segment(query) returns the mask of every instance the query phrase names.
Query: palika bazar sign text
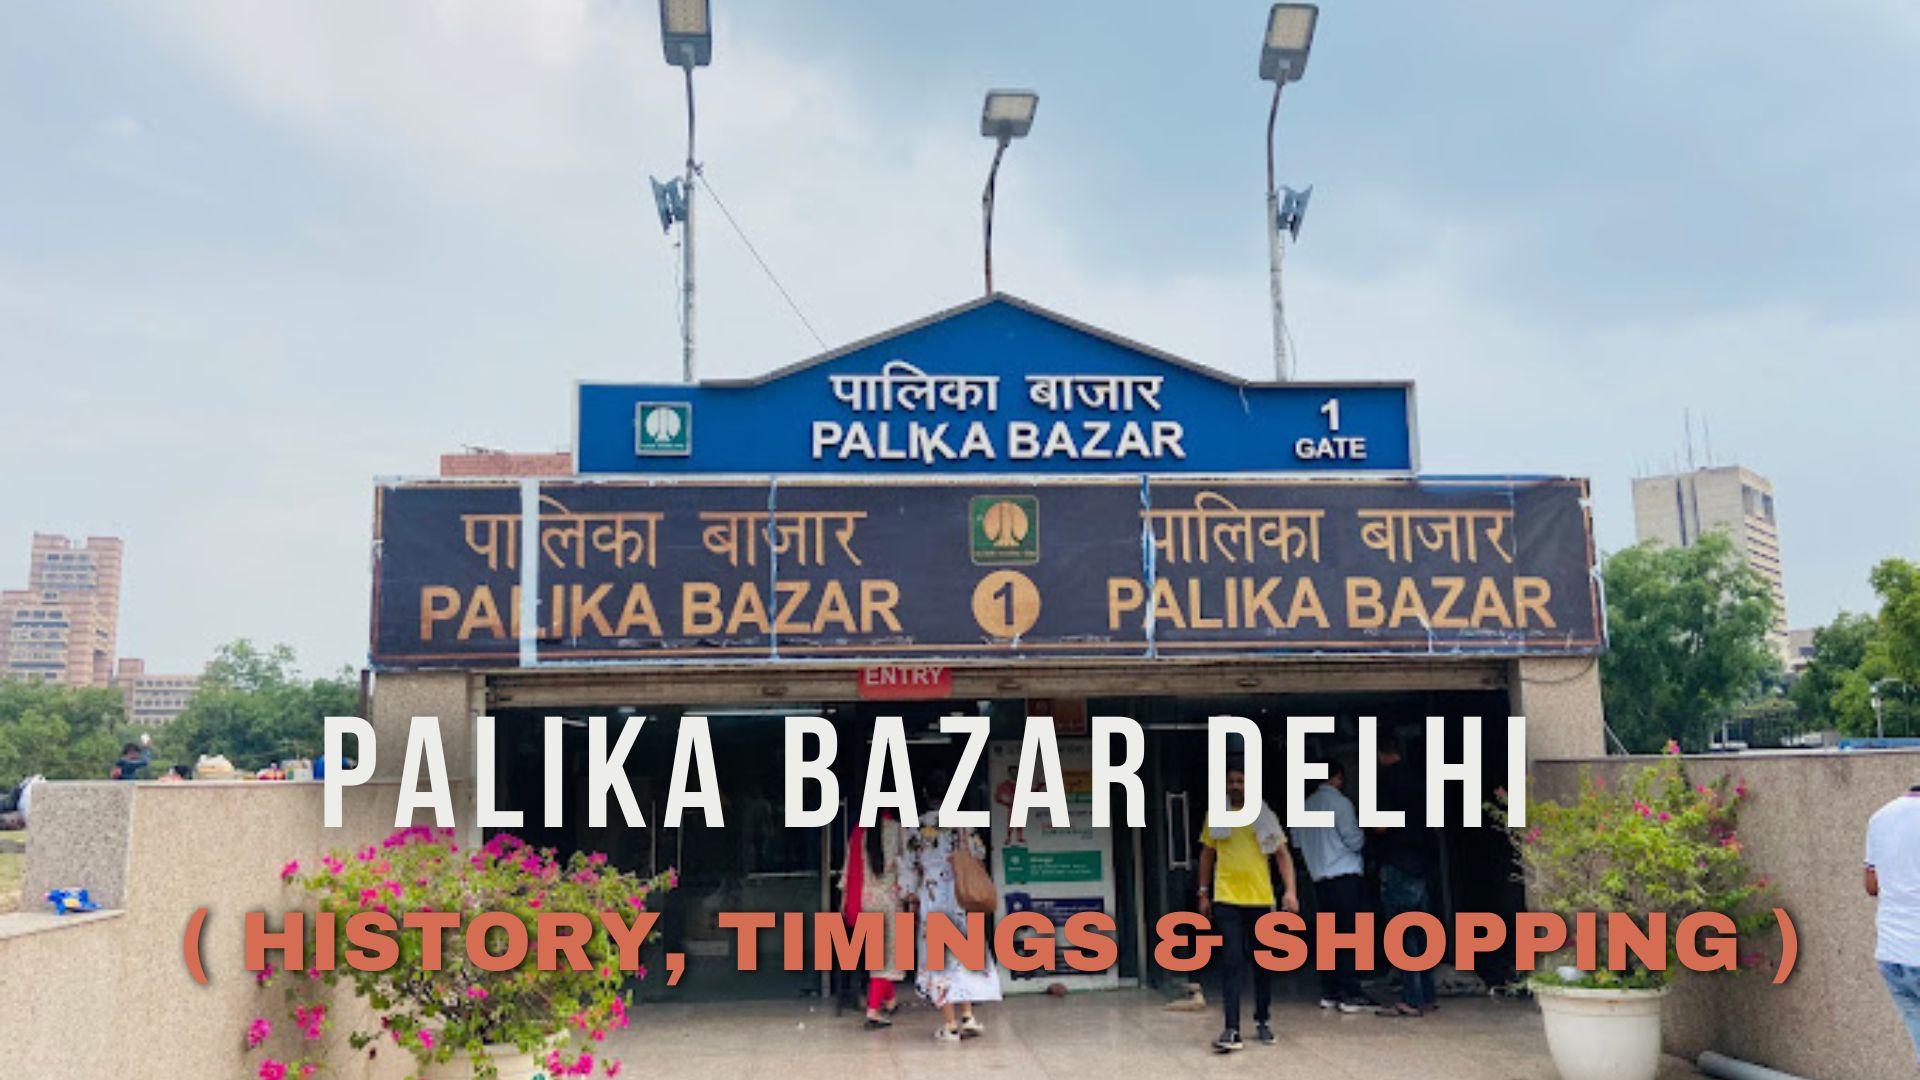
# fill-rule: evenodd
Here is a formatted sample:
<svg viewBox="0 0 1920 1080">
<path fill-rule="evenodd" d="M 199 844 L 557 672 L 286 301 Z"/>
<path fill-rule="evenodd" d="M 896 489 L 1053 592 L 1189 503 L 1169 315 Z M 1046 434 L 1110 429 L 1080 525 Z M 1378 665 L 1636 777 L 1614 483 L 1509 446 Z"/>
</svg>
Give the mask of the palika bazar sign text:
<svg viewBox="0 0 1920 1080">
<path fill-rule="evenodd" d="M 586 474 L 976 474 L 1275 473 L 1408 474 L 1415 470 L 1412 387 L 1406 383 L 1256 384 L 1168 357 L 1006 297 L 995 297 L 761 379 L 685 386 L 583 383 L 577 389 L 577 468 Z"/>
<path fill-rule="evenodd" d="M 951 658 L 1306 653 L 1555 653 L 1596 651 L 1600 641 L 1584 483 L 1579 481 L 1199 481 L 1138 477 L 1129 480 L 1025 482 L 640 481 L 400 484 L 379 490 L 373 661 L 382 667 L 713 658 L 846 657 L 868 663 Z"/>
</svg>

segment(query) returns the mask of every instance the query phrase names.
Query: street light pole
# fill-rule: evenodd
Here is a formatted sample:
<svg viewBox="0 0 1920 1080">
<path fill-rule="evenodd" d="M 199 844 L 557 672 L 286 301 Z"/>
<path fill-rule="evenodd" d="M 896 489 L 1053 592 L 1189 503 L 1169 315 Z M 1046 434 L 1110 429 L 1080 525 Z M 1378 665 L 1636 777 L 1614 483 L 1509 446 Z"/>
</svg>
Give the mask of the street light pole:
<svg viewBox="0 0 1920 1080">
<path fill-rule="evenodd" d="M 682 240 L 682 303 L 683 381 L 688 384 L 695 383 L 696 332 L 694 222 L 695 184 L 695 117 L 693 79 L 693 65 L 683 65 L 687 111 L 687 149 L 684 178 L 684 215 L 681 222 Z"/>
<path fill-rule="evenodd" d="M 1276 380 L 1283 382 L 1291 380 L 1291 361 L 1285 322 L 1282 276 L 1284 245 L 1280 224 L 1280 205 L 1276 179 L 1274 142 L 1277 113 L 1285 80 L 1276 80 L 1267 123 L 1266 168 L 1266 222 L 1270 252 L 1270 287 L 1273 329 L 1273 346 Z"/>
<path fill-rule="evenodd" d="M 982 197 L 983 235 L 983 269 L 985 293 L 990 296 L 994 292 L 992 259 L 993 221 L 998 171 L 1003 157 L 1011 141 L 1025 136 L 1030 130 L 1037 107 L 1037 95 L 1029 90 L 991 90 L 986 96 L 982 111 L 981 134 L 996 141 L 996 147 Z"/>
<path fill-rule="evenodd" d="M 992 250 L 993 215 L 995 191 L 998 169 L 1010 140 L 1002 136 L 998 141 L 982 197 L 983 231 L 983 264 L 985 293 L 989 295 L 993 292 Z"/>
<path fill-rule="evenodd" d="M 1278 109 L 1285 84 L 1302 78 L 1311 48 L 1319 9 L 1312 3 L 1275 3 L 1270 10 L 1259 66 L 1260 78 L 1275 83 L 1266 128 L 1266 226 L 1269 242 L 1271 299 L 1276 380 L 1286 382 L 1293 377 L 1293 362 L 1285 321 L 1282 273 L 1284 254 L 1283 228 L 1296 238 L 1311 187 L 1302 192 L 1289 191 L 1283 208 L 1275 167 L 1275 132 Z"/>
<path fill-rule="evenodd" d="M 696 329 L 694 220 L 695 185 L 698 171 L 695 154 L 695 111 L 693 69 L 711 63 L 712 35 L 709 0 L 660 0 L 662 47 L 666 62 L 683 70 L 687 115 L 687 149 L 679 205 L 671 207 L 681 226 L 682 269 L 681 298 L 681 324 L 683 351 L 683 380 L 690 385 L 696 380 Z M 670 214 L 663 202 L 663 224 Z"/>
</svg>

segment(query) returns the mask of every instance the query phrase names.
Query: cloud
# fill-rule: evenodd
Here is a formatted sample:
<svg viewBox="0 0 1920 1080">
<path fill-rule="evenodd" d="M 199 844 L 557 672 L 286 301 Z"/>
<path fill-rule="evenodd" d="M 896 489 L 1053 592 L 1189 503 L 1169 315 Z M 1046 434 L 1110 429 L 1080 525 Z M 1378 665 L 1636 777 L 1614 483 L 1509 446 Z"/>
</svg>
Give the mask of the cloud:
<svg viewBox="0 0 1920 1080">
<path fill-rule="evenodd" d="M 138 137 L 145 133 L 145 126 L 135 117 L 125 114 L 118 114 L 104 120 L 97 127 L 101 134 L 118 139 L 129 139 Z"/>
<path fill-rule="evenodd" d="M 0 259 L 0 318 L 45 369 L 43 410 L 0 409 L 0 460 L 53 444 L 74 455 L 27 499 L 37 517 L 0 506 L 0 537 L 122 514 L 130 545 L 127 647 L 184 670 L 236 633 L 295 643 L 313 663 L 350 659 L 364 640 L 372 476 L 431 470 L 435 454 L 468 442 L 546 450 L 567 444 L 572 378 L 677 379 L 675 252 L 655 221 L 645 177 L 679 172 L 685 121 L 679 74 L 661 60 L 652 6 L 548 0 L 457 2 L 183 0 L 126 7 L 162 54 L 146 63 L 186 69 L 251 126 L 168 168 L 169 185 L 220 193 L 174 232 L 129 249 L 113 237 L 47 262 Z M 1289 307 L 1302 378 L 1416 378 L 1425 462 L 1432 470 L 1558 472 L 1593 476 L 1602 543 L 1630 542 L 1626 480 L 1674 456 L 1683 406 L 1711 420 L 1717 450 L 1771 475 L 1777 483 L 1796 623 L 1866 604 L 1865 568 L 1920 529 L 1920 506 L 1893 496 L 1920 449 L 1906 412 L 1915 377 L 1899 363 L 1920 333 L 1913 314 L 1846 313 L 1766 295 L 1664 304 L 1663 283 L 1581 260 L 1561 204 L 1505 196 L 1470 204 L 1362 167 L 1316 196 L 1313 221 L 1288 262 Z M 887 94 L 721 10 L 726 62 L 698 72 L 700 154 L 712 184 L 831 346 L 857 339 L 977 295 L 985 147 L 968 125 L 976 88 Z M 1104 194 L 1126 179 L 1078 159 L 1060 138 L 1018 147 L 1004 172 L 994 261 L 1003 288 L 1155 346 L 1251 378 L 1271 372 L 1264 251 L 1254 190 L 1240 233 L 1177 259 L 1141 240 Z M 704 191 L 699 193 L 700 369 L 707 376 L 754 375 L 818 351 Z M 1535 299 L 1534 280 L 1550 274 L 1581 283 L 1588 305 L 1576 316 Z M 271 172 L 266 194 L 248 190 L 263 161 L 302 175 L 298 186 Z M 1699 28 L 1686 21 L 1660 39 L 1680 57 Z M 141 109 L 170 135 L 192 125 Z M 246 235 L 209 238 L 208 221 Z M 1140 142 L 1123 122 L 1108 137 Z M 1157 199 L 1138 213 L 1178 212 Z"/>
</svg>

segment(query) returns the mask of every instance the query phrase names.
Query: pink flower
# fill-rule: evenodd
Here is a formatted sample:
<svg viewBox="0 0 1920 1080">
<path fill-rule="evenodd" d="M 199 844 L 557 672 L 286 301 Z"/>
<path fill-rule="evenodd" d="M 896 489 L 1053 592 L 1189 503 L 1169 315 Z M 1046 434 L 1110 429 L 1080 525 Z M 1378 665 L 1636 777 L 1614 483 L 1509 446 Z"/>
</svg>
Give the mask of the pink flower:
<svg viewBox="0 0 1920 1080">
<path fill-rule="evenodd" d="M 1671 814 L 1664 810 L 1659 812 L 1658 817 L 1658 821 L 1665 823 L 1671 820 Z"/>
<path fill-rule="evenodd" d="M 318 1065 L 310 1062 L 301 1065 L 300 1070 L 300 1076 L 303 1078 L 310 1077 L 318 1071 Z"/>
<path fill-rule="evenodd" d="M 1667 742 L 1663 752 L 1670 755 L 1679 755 L 1681 751 L 1680 745 L 1677 740 L 1671 739 Z"/>
<path fill-rule="evenodd" d="M 608 858 L 604 853 L 598 852 L 594 852 L 589 855 L 587 860 L 590 866 L 601 866 L 607 864 Z"/>
<path fill-rule="evenodd" d="M 257 1073 L 260 1080 L 285 1080 L 287 1073 L 287 1065 L 269 1057 L 263 1061 Z"/>
<path fill-rule="evenodd" d="M 1504 800 L 1507 796 L 1507 789 L 1503 786 L 1499 786 L 1494 789 L 1494 795 L 1496 799 Z"/>
<path fill-rule="evenodd" d="M 610 1059 L 605 1062 L 603 1067 L 606 1076 L 610 1078 L 618 1076 L 622 1067 L 622 1063 L 616 1059 Z"/>
<path fill-rule="evenodd" d="M 283 882 L 286 882 L 299 872 L 300 864 L 298 860 L 292 860 L 285 864 L 280 873 L 280 877 Z"/>
<path fill-rule="evenodd" d="M 263 1043 L 271 1036 L 272 1026 L 270 1022 L 264 1018 L 255 1018 L 248 1026 L 246 1036 L 248 1049 L 254 1049 Z"/>
<path fill-rule="evenodd" d="M 277 972 L 276 966 L 268 962 L 255 976 L 257 985 L 265 986 L 274 976 Z"/>
<path fill-rule="evenodd" d="M 388 890 L 395 900 L 399 899 L 402 896 L 403 888 L 397 880 L 389 879 L 382 883 L 384 888 Z"/>
<path fill-rule="evenodd" d="M 627 903 L 632 907 L 636 909 L 640 909 L 644 907 L 644 897 L 635 895 L 627 897 Z"/>
<path fill-rule="evenodd" d="M 435 1044 L 435 1038 L 431 1032 L 423 1029 L 418 1033 L 420 1041 L 425 1049 L 429 1051 L 433 1051 Z"/>
<path fill-rule="evenodd" d="M 485 988 L 477 986 L 470 986 L 466 992 L 466 996 L 471 1000 L 486 1000 L 490 994 Z"/>
<path fill-rule="evenodd" d="M 378 898 L 378 891 L 372 888 L 363 888 L 360 892 L 359 897 L 360 905 L 365 908 L 375 902 Z"/>
<path fill-rule="evenodd" d="M 322 864 L 332 875 L 337 875 L 344 869 L 344 863 L 330 854 L 322 858 Z"/>
</svg>

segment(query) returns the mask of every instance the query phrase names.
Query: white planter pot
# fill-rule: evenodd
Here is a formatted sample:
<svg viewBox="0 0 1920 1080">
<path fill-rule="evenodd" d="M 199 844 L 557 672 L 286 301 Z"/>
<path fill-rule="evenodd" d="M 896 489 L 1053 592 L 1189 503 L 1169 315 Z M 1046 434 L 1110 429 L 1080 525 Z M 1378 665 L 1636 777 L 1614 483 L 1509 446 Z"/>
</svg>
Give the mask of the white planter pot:
<svg viewBox="0 0 1920 1080">
<path fill-rule="evenodd" d="M 1530 987 L 1542 1013 L 1551 1056 L 1561 1080 L 1654 1080 L 1659 1068 L 1662 1043 L 1661 1006 L 1668 989 L 1607 989 L 1563 987 L 1537 984 Z"/>
<path fill-rule="evenodd" d="M 530 1080 L 545 1073 L 544 1054 L 525 1053 L 510 1045 L 499 1045 L 486 1048 L 492 1064 L 498 1071 L 498 1080 Z M 417 1074 L 419 1080 L 474 1080 L 476 1075 L 472 1060 L 464 1051 L 447 1062 L 429 1066 Z"/>
</svg>

